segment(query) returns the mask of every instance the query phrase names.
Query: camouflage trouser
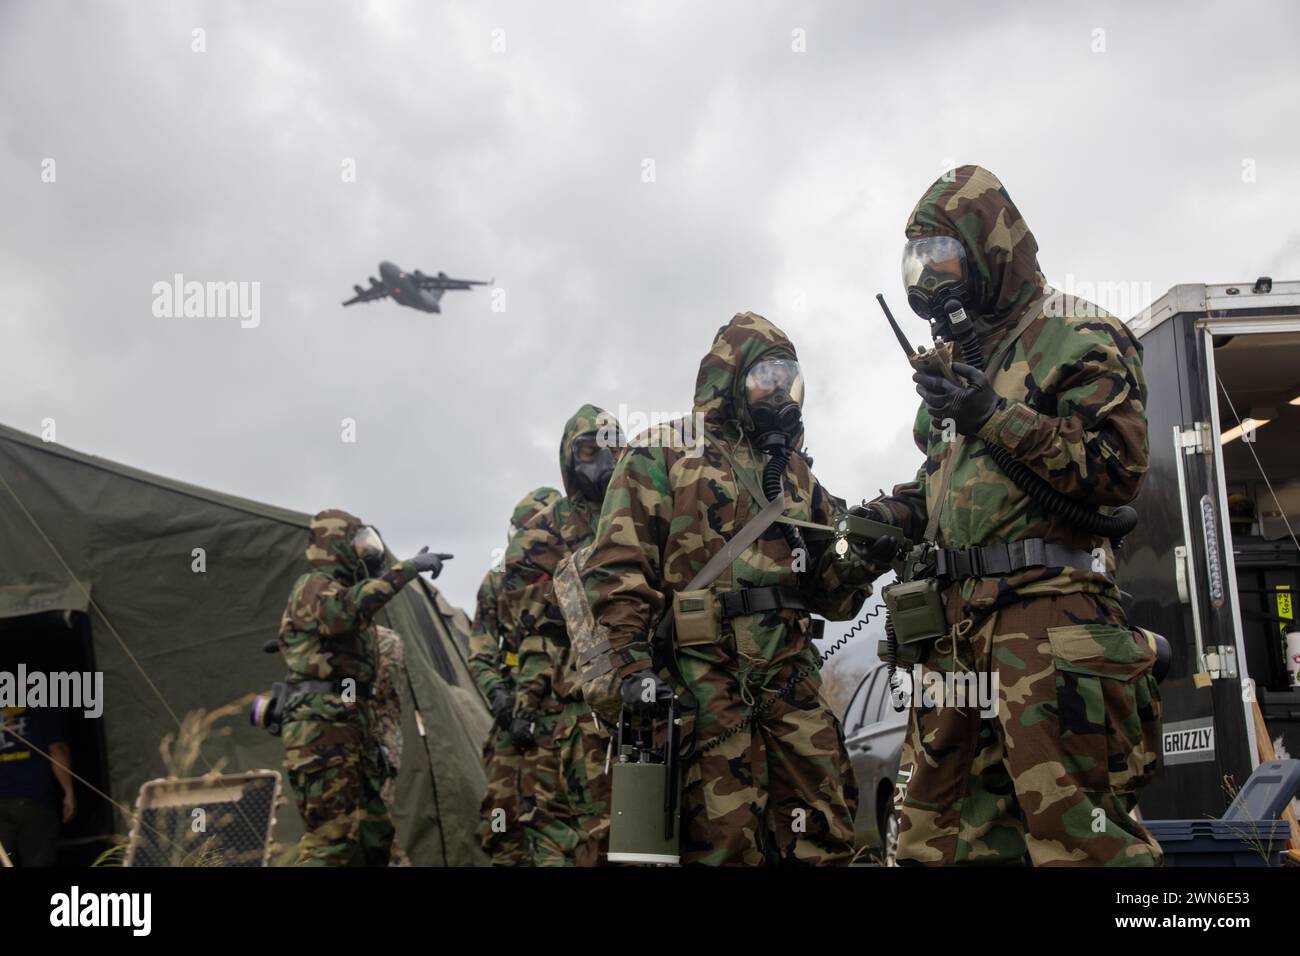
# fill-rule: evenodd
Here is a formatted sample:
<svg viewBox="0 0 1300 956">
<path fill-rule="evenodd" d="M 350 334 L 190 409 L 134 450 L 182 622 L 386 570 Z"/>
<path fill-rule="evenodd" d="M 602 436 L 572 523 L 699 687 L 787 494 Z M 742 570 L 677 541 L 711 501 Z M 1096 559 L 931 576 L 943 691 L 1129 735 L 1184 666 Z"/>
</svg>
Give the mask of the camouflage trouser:
<svg viewBox="0 0 1300 956">
<path fill-rule="evenodd" d="M 565 782 L 565 799 L 572 823 L 579 835 L 580 842 L 574 852 L 574 863 L 579 866 L 601 865 L 608 851 L 611 776 L 606 772 L 606 762 L 609 752 L 610 736 L 598 728 L 593 714 L 588 710 L 577 716 L 565 717 L 557 727 L 556 734 L 562 776 Z"/>
<path fill-rule="evenodd" d="M 797 685 L 790 701 L 775 699 L 756 723 L 728 737 L 719 745 L 686 761 L 684 773 L 682 863 L 708 865 L 845 865 L 853 858 L 857 791 L 840 724 L 821 695 L 821 677 L 815 673 Z M 742 723 L 751 712 L 733 678 L 706 688 L 692 681 L 692 688 L 706 710 L 699 723 L 701 744 Z M 797 665 L 790 663 L 766 686 L 777 689 L 786 686 Z M 771 699 L 775 694 L 766 692 L 761 697 Z"/>
<path fill-rule="evenodd" d="M 487 787 L 482 803 L 479 833 L 481 846 L 488 854 L 493 866 L 526 866 L 530 860 L 520 819 L 522 808 L 519 795 L 520 777 L 523 759 L 514 746 L 509 732 L 494 724 L 483 746 L 483 756 Z"/>
<path fill-rule="evenodd" d="M 525 755 L 520 794 L 525 806 L 523 820 L 532 864 L 538 866 L 596 865 L 607 848 L 609 783 L 604 773 L 605 750 L 608 738 L 594 730 L 589 709 L 582 701 L 567 703 L 559 715 L 539 719 L 537 746 Z"/>
<path fill-rule="evenodd" d="M 344 705 L 331 695 L 308 695 L 313 701 L 294 707 L 282 730 L 287 778 L 296 796 L 305 831 L 299 845 L 298 865 L 349 865 L 388 866 L 394 831 L 381 796 L 383 772 L 378 749 L 373 742 L 366 704 Z"/>
<path fill-rule="evenodd" d="M 1130 816 L 1138 789 L 1149 781 L 1157 762 L 1160 704 L 1151 668 L 1154 652 L 1128 628 L 1117 607 L 1091 594 L 1034 597 L 957 628 L 955 666 L 953 638 L 937 641 L 924 661 L 926 671 L 984 674 L 997 678 L 996 716 L 982 719 L 979 705 L 931 707 L 938 690 L 937 676 L 922 683 L 936 689 L 929 700 L 914 700 L 896 795 L 900 808 L 899 864 L 1098 864 L 1149 866 L 1161 863 L 1162 851 L 1144 827 Z"/>
</svg>

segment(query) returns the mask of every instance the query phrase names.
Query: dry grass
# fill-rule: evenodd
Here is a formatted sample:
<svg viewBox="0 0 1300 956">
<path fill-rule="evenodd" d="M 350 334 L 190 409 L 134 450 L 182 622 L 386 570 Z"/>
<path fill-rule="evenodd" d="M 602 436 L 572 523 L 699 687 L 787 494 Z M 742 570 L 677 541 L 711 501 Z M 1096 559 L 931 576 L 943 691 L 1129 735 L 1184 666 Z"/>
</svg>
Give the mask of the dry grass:
<svg viewBox="0 0 1300 956">
<path fill-rule="evenodd" d="M 159 745 L 160 756 L 170 781 L 199 776 L 214 777 L 222 773 L 227 762 L 224 757 L 211 762 L 203 754 L 203 747 L 213 740 L 229 736 L 232 732 L 230 726 L 222 726 L 222 722 L 243 713 L 254 698 L 253 693 L 227 704 L 210 710 L 200 708 L 184 714 L 177 732 L 165 734 Z M 224 866 L 224 860 L 212 837 L 200 837 L 191 830 L 189 815 L 176 814 L 168 832 L 155 830 L 144 835 L 157 845 L 167 846 L 167 866 L 184 867 Z M 91 866 L 102 867 L 124 865 L 127 839 L 118 835 L 113 846 L 98 856 Z"/>
<path fill-rule="evenodd" d="M 223 720 L 242 713 L 249 706 L 256 695 L 249 694 L 233 702 L 211 710 L 197 709 L 186 713 L 177 732 L 165 734 L 159 745 L 160 756 L 170 778 L 182 778 L 195 776 L 194 770 L 202 755 L 202 747 L 212 738 L 227 737 L 232 733 L 229 726 L 216 726 Z M 225 757 L 213 763 L 204 760 L 203 776 L 215 776 L 221 773 L 226 763 Z"/>
</svg>

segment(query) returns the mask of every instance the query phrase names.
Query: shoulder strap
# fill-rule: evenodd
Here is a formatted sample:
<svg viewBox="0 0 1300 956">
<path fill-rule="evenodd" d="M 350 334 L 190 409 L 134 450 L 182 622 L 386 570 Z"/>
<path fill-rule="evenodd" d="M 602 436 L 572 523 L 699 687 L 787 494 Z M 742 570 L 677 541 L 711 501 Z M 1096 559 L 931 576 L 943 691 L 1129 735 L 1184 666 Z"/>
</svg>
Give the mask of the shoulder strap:
<svg viewBox="0 0 1300 956">
<path fill-rule="evenodd" d="M 1020 337 L 1041 315 L 1041 308 L 1050 295 L 1044 295 L 1035 301 L 1026 314 L 994 355 L 986 364 L 986 368 L 991 370 L 990 374 L 995 376 L 997 367 L 1014 346 Z"/>
<path fill-rule="evenodd" d="M 740 466 L 722 442 L 709 432 L 704 430 L 703 435 L 706 442 L 714 447 L 731 467 L 741 485 L 760 503 L 766 505 L 768 501 L 765 493 L 750 470 Z M 783 523 L 825 532 L 834 533 L 834 527 L 814 522 L 806 521 L 782 514 L 775 520 Z"/>
<path fill-rule="evenodd" d="M 948 491 L 957 458 L 964 451 L 966 436 L 958 435 L 949 453 L 940 467 L 940 484 L 937 505 L 929 515 L 923 537 L 925 541 L 934 542 L 943 508 L 948 498 Z M 1043 296 L 1035 302 L 995 354 L 986 364 L 986 368 L 990 370 L 989 378 L 991 384 L 996 378 L 997 368 L 1021 336 L 1040 315 L 1041 306 L 1048 296 Z"/>
<path fill-rule="evenodd" d="M 772 525 L 780 514 L 784 503 L 778 498 L 766 504 L 758 515 L 746 522 L 706 564 L 701 568 L 687 585 L 685 590 L 698 590 L 708 586 L 752 543 Z"/>
</svg>

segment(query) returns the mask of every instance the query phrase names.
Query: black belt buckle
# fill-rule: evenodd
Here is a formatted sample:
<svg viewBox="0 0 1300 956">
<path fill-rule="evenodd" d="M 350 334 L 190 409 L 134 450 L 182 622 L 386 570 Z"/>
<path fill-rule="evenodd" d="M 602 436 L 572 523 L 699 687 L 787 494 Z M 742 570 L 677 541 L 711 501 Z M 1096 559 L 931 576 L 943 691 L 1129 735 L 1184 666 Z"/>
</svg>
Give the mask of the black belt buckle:
<svg viewBox="0 0 1300 956">
<path fill-rule="evenodd" d="M 967 579 L 978 576 L 979 559 L 977 549 L 946 549 L 945 554 L 947 569 L 947 576 L 954 581 Z"/>
<path fill-rule="evenodd" d="M 954 581 L 961 580 L 970 576 L 970 564 L 969 553 L 960 549 L 939 548 L 935 552 L 935 573 L 937 577 L 942 577 Z"/>
<path fill-rule="evenodd" d="M 719 596 L 722 609 L 722 617 L 727 618 L 732 618 L 750 613 L 747 589 L 723 592 Z"/>
</svg>

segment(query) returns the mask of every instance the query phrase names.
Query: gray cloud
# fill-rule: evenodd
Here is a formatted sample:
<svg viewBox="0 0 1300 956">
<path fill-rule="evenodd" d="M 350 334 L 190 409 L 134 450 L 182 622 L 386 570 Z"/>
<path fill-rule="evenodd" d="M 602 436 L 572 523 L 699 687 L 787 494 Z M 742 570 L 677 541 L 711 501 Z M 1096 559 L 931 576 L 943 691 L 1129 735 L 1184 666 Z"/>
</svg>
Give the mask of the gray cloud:
<svg viewBox="0 0 1300 956">
<path fill-rule="evenodd" d="M 1246 280 L 1267 268 L 1280 278 L 1300 273 L 1294 226 L 1299 153 L 1295 117 L 1297 12 L 1285 5 L 1079 4 L 1052 16 L 1007 5 L 935 5 L 905 10 L 827 3 L 457 4 L 55 3 L 12 0 L 0 7 L 0 79 L 8 93 L 0 120 L 4 373 L 0 421 L 31 431 L 53 416 L 64 444 L 187 480 L 306 511 L 344 505 L 384 528 L 399 553 L 426 543 L 458 554 L 440 584 L 467 607 L 518 495 L 538 483 L 559 484 L 555 448 L 563 421 L 583 401 L 644 410 L 684 410 L 711 333 L 738 309 L 762 311 L 793 335 L 809 378 L 809 437 L 820 475 L 835 492 L 854 499 L 911 476 L 919 461 L 908 436 L 915 402 L 906 368 L 871 299 L 881 289 L 905 312 L 896 269 L 902 226 L 915 199 L 949 162 L 982 162 L 1000 175 L 1038 235 L 1044 267 L 1057 280 L 1145 283 L 1156 296 L 1176 282 Z M 381 304 L 341 310 L 339 303 L 381 260 L 499 281 L 508 307 L 494 314 L 488 292 L 449 294 L 441 317 Z M 234 320 L 153 318 L 151 285 L 179 272 L 192 279 L 260 281 L 262 325 L 243 331 Z M 357 419 L 358 443 L 340 442 L 341 419 Z M 57 161 L 57 183 L 40 182 L 43 158 Z M 206 53 L 190 52 L 193 28 L 206 30 Z M 341 182 L 343 159 L 356 160 L 357 183 Z M 791 52 L 792 31 L 805 30 L 807 53 Z M 655 160 L 656 182 L 642 182 L 642 160 Z M 1091 53 L 1095 29 L 1105 30 L 1106 53 Z"/>
</svg>

